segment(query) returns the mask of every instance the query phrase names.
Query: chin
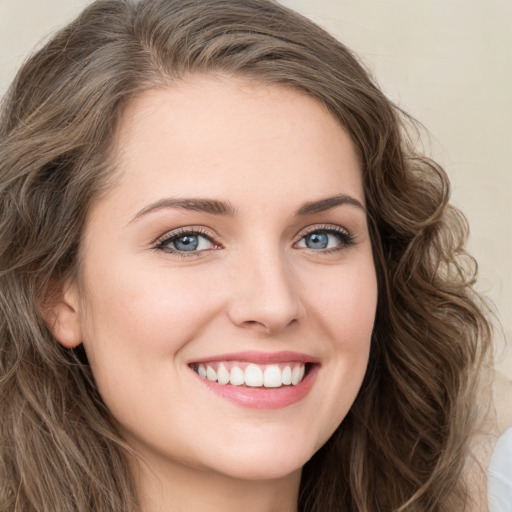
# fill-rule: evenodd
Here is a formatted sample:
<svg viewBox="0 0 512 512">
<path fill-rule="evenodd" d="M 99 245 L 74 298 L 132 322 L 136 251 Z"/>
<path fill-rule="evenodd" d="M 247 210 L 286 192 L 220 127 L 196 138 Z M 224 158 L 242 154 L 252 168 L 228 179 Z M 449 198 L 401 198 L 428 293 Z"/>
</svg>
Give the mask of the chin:
<svg viewBox="0 0 512 512">
<path fill-rule="evenodd" d="M 292 458 L 294 457 L 278 457 L 275 456 L 263 459 L 260 457 L 227 461 L 222 465 L 212 469 L 217 473 L 232 479 L 246 480 L 250 481 L 279 480 L 288 477 L 293 474 L 300 473 L 304 465 L 310 457 Z"/>
<path fill-rule="evenodd" d="M 318 447 L 309 445 L 310 440 L 304 436 L 297 436 L 294 443 L 289 442 L 292 436 L 288 435 L 286 439 L 272 440 L 266 441 L 260 437 L 259 441 L 237 447 L 232 445 L 224 448 L 224 454 L 210 466 L 216 472 L 234 478 L 246 480 L 269 480 L 280 479 L 301 471 L 302 467 L 316 452 Z"/>
</svg>

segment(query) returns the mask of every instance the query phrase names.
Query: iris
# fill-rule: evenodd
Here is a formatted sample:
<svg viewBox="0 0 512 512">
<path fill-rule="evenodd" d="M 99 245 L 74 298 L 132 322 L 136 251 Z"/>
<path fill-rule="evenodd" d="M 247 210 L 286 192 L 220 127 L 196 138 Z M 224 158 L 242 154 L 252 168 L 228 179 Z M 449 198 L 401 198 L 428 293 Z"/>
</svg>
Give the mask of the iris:
<svg viewBox="0 0 512 512">
<path fill-rule="evenodd" d="M 313 249 L 324 249 L 328 247 L 329 238 L 328 233 L 316 232 L 310 234 L 305 237 L 305 243 L 308 248 Z"/>
<path fill-rule="evenodd" d="M 172 243 L 175 249 L 181 251 L 192 251 L 197 250 L 199 243 L 199 236 L 192 234 L 187 234 L 179 237 L 173 240 Z"/>
</svg>

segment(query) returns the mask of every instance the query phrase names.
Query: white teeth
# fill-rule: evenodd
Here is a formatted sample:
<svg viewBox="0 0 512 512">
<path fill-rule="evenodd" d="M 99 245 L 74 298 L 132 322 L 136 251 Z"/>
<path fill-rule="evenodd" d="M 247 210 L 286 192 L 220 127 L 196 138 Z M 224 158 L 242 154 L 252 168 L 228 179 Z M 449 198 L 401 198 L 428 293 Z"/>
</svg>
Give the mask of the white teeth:
<svg viewBox="0 0 512 512">
<path fill-rule="evenodd" d="M 212 381 L 216 381 L 217 379 L 217 375 L 215 370 L 209 366 L 207 366 L 206 372 L 206 376 L 208 380 Z"/>
<path fill-rule="evenodd" d="M 245 370 L 245 385 L 252 387 L 259 387 L 263 386 L 263 373 L 261 369 L 257 365 L 253 364 L 249 364 Z"/>
<path fill-rule="evenodd" d="M 236 366 L 235 366 L 231 368 L 230 377 L 230 384 L 233 385 L 237 386 L 241 385 L 245 383 L 245 379 L 244 372 L 243 370 Z"/>
<path fill-rule="evenodd" d="M 282 375 L 282 384 L 285 385 L 290 385 L 292 382 L 292 371 L 290 366 L 286 366 L 283 370 Z"/>
<path fill-rule="evenodd" d="M 205 378 L 211 381 L 217 382 L 221 385 L 225 385 L 229 384 L 235 386 L 245 385 L 251 387 L 279 388 L 283 386 L 296 385 L 300 383 L 304 377 L 305 373 L 305 365 L 302 363 L 295 363 L 284 365 L 273 364 L 260 366 L 253 363 L 248 364 L 244 369 L 225 361 L 224 363 L 214 363 L 210 365 L 198 364 L 195 369 L 201 378 Z"/>
<path fill-rule="evenodd" d="M 282 386 L 282 374 L 280 369 L 278 365 L 271 365 L 266 368 L 263 375 L 263 386 L 266 387 L 274 387 L 274 388 Z"/>
<path fill-rule="evenodd" d="M 218 383 L 222 385 L 224 385 L 230 382 L 230 372 L 222 365 L 220 365 L 217 371 L 217 375 Z"/>
<path fill-rule="evenodd" d="M 292 371 L 292 385 L 294 385 L 298 384 L 301 380 L 303 375 L 302 371 L 304 370 L 304 366 L 296 366 Z M 302 372 L 302 377 L 301 375 Z"/>
</svg>

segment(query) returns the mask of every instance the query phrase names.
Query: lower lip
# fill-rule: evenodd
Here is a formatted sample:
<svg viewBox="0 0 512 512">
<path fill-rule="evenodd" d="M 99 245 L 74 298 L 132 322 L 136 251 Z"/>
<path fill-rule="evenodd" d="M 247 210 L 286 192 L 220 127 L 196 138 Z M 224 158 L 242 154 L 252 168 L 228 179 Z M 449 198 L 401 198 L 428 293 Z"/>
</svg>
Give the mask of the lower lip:
<svg viewBox="0 0 512 512">
<path fill-rule="evenodd" d="M 201 377 L 196 373 L 197 378 L 210 390 L 221 397 L 244 407 L 256 409 L 278 409 L 286 407 L 298 402 L 305 398 L 311 389 L 318 373 L 319 365 L 313 365 L 300 383 L 296 385 L 285 386 L 278 388 L 269 388 L 261 387 L 255 388 L 243 386 L 234 386 L 229 384 L 221 385 L 216 382 Z"/>
</svg>

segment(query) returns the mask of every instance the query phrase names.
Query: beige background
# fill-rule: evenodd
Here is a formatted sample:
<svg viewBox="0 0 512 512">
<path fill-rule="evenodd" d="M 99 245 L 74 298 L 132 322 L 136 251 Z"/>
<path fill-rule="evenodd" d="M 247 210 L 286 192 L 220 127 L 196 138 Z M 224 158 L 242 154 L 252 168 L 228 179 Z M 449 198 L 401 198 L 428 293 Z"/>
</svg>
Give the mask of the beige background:
<svg viewBox="0 0 512 512">
<path fill-rule="evenodd" d="M 284 4 L 303 12 L 329 30 L 355 50 L 391 98 L 423 123 L 432 135 L 427 147 L 432 156 L 443 164 L 451 177 L 453 186 L 453 200 L 469 218 L 472 230 L 470 249 L 480 263 L 480 289 L 494 301 L 503 325 L 508 345 L 498 336 L 497 369 L 512 379 L 512 178 L 512 0 L 283 0 Z M 83 0 L 0 0 L 0 93 L 4 92 L 16 69 L 35 45 L 39 44 L 57 27 L 74 16 L 89 1 Z"/>
</svg>

